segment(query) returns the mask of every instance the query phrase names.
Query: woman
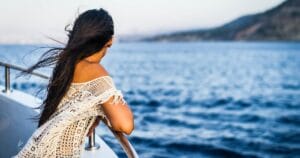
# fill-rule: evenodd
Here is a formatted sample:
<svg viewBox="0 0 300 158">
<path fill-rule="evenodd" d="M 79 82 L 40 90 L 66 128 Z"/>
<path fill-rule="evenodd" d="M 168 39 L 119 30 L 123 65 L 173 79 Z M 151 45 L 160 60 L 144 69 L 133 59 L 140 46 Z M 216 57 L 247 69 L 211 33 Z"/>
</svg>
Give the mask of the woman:
<svg viewBox="0 0 300 158">
<path fill-rule="evenodd" d="M 53 65 L 55 66 L 47 88 L 47 96 L 40 107 L 42 111 L 38 123 L 38 128 L 32 135 L 20 152 L 14 157 L 80 157 L 82 152 L 85 137 L 90 134 L 96 126 L 100 117 L 104 118 L 107 122 L 114 130 L 123 132 L 128 135 L 134 130 L 134 121 L 132 112 L 123 97 L 121 91 L 116 89 L 113 79 L 101 64 L 99 63 L 106 53 L 108 48 L 112 45 L 113 39 L 114 29 L 112 17 L 103 9 L 89 10 L 81 14 L 75 21 L 72 30 L 68 30 L 68 42 L 64 48 L 53 48 L 44 53 L 41 59 L 34 65 L 30 67 L 27 71 L 27 74 L 38 68 Z"/>
</svg>

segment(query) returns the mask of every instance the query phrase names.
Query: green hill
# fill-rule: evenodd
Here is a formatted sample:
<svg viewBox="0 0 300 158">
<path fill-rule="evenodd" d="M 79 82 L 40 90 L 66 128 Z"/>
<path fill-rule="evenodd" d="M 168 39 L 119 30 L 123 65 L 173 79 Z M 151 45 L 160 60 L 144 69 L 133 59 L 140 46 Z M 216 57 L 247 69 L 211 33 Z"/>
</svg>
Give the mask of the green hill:
<svg viewBox="0 0 300 158">
<path fill-rule="evenodd" d="M 249 15 L 241 17 L 231 22 L 219 27 L 208 29 L 189 30 L 177 32 L 162 34 L 151 37 L 147 37 L 142 39 L 142 41 L 188 41 L 211 40 L 269 40 L 274 41 L 278 40 L 295 41 L 300 41 L 300 0 L 288 0 L 277 6 L 260 14 Z"/>
</svg>

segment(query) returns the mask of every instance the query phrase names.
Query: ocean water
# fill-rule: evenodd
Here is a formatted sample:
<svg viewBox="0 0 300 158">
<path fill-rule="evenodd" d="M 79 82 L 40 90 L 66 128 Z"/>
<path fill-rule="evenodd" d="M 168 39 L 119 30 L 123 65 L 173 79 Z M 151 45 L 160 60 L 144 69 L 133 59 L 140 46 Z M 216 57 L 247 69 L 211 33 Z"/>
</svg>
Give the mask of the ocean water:
<svg viewBox="0 0 300 158">
<path fill-rule="evenodd" d="M 192 42 L 190 43 L 117 43 L 109 50 L 102 63 L 113 77 L 117 86 L 123 93 L 134 113 L 135 121 L 135 130 L 128 138 L 136 149 L 141 158 L 185 158 L 254 157 L 263 158 L 300 157 L 300 43 L 290 42 Z M 42 50 L 31 52 L 37 45 L 0 45 L 0 60 L 23 66 L 28 66 L 38 59 Z M 12 78 L 12 87 L 36 95 L 36 89 L 45 87 L 46 81 L 34 77 Z M 120 146 L 106 128 L 101 123 L 96 132 L 117 152 L 120 157 L 125 157 Z M 3 68 L 0 72 L 1 79 L 0 83 L 3 84 Z M 46 69 L 43 73 L 49 74 L 52 69 Z M 39 97 L 43 97 L 42 93 Z"/>
</svg>

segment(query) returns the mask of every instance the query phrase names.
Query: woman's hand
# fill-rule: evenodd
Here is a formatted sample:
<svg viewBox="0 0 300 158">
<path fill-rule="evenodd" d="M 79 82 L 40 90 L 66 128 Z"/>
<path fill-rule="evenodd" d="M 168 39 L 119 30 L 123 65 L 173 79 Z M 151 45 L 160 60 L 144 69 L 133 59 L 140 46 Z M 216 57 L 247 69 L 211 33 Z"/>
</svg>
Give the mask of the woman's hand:
<svg viewBox="0 0 300 158">
<path fill-rule="evenodd" d="M 95 121 L 91 127 L 90 128 L 88 134 L 87 132 L 87 136 L 91 136 L 91 135 L 93 131 L 98 125 L 100 120 L 101 120 L 99 116 L 97 116 Z"/>
</svg>

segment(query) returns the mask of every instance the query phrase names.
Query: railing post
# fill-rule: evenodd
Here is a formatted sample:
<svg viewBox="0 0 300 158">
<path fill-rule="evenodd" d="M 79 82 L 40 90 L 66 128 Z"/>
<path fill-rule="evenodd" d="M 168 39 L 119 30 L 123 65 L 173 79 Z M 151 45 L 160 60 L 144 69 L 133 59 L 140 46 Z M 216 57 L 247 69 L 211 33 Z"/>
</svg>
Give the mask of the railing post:
<svg viewBox="0 0 300 158">
<path fill-rule="evenodd" d="M 86 145 L 85 149 L 91 151 L 92 150 L 96 150 L 100 148 L 100 145 L 96 143 L 95 142 L 95 129 L 94 129 L 91 135 L 90 137 L 89 135 L 89 138 L 87 146 Z"/>
<path fill-rule="evenodd" d="M 5 90 L 4 91 L 5 93 L 9 93 L 10 91 L 10 67 L 7 65 L 5 65 Z"/>
</svg>

